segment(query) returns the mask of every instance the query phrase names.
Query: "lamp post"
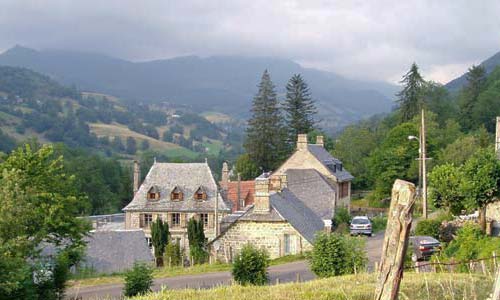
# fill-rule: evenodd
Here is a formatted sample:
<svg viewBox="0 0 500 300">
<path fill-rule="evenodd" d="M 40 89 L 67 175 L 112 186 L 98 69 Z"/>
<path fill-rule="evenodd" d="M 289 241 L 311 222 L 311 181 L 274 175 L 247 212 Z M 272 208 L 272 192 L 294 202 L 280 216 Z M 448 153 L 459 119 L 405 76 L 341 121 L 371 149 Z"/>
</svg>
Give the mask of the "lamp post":
<svg viewBox="0 0 500 300">
<path fill-rule="evenodd" d="M 424 110 L 422 110 L 421 131 L 420 137 L 410 135 L 408 138 L 410 140 L 417 140 L 419 143 L 419 189 L 421 189 L 423 215 L 424 219 L 427 219 L 427 190 L 426 167 L 426 153 L 425 130 L 425 119 Z"/>
</svg>

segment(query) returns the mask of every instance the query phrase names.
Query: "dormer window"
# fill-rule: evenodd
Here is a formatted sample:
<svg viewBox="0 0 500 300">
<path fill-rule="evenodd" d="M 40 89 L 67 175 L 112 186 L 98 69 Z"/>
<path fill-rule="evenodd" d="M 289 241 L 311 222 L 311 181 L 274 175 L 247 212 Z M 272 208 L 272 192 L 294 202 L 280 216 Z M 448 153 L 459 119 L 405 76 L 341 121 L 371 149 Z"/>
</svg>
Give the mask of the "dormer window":
<svg viewBox="0 0 500 300">
<path fill-rule="evenodd" d="M 200 186 L 197 190 L 194 195 L 194 199 L 200 201 L 206 200 L 207 199 L 207 195 L 205 190 L 204 188 Z"/>
<path fill-rule="evenodd" d="M 176 186 L 172 191 L 171 194 L 171 200 L 174 201 L 182 201 L 183 199 L 183 194 L 179 187 Z"/>
<path fill-rule="evenodd" d="M 159 188 L 156 186 L 152 186 L 149 190 L 147 194 L 148 201 L 149 200 L 158 200 L 160 199 L 160 195 Z"/>
<path fill-rule="evenodd" d="M 343 165 L 342 167 L 342 163 L 341 162 L 338 166 L 338 170 L 341 171 L 342 171 Z"/>
</svg>

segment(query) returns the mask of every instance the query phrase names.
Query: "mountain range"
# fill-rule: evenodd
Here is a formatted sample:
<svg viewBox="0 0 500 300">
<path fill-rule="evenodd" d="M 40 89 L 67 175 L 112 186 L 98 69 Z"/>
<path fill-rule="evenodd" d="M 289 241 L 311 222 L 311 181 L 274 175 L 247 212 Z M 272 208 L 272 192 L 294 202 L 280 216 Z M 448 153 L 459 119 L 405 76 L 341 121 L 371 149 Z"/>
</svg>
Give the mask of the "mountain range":
<svg viewBox="0 0 500 300">
<path fill-rule="evenodd" d="M 486 71 L 487 74 L 494 70 L 495 68 L 496 67 L 500 65 L 500 51 L 492 56 L 480 63 L 480 65 L 484 67 Z M 454 92 L 459 90 L 466 82 L 466 73 L 461 76 L 457 78 L 452 80 L 445 85 L 449 90 Z"/>
<path fill-rule="evenodd" d="M 367 116 L 388 111 L 393 107 L 394 95 L 398 87 L 387 83 L 351 80 L 334 73 L 303 67 L 299 64 L 287 59 L 264 57 L 214 56 L 204 58 L 192 56 L 142 62 L 133 62 L 98 54 L 59 50 L 36 50 L 20 46 L 16 46 L 0 54 L 0 65 L 24 67 L 43 73 L 66 85 L 75 85 L 79 90 L 103 93 L 117 96 L 127 101 L 142 102 L 150 104 L 165 103 L 190 106 L 194 112 L 215 111 L 226 113 L 238 118 L 248 117 L 252 99 L 257 91 L 257 85 L 264 70 L 268 70 L 276 86 L 280 99 L 284 98 L 286 82 L 293 74 L 300 73 L 308 83 L 313 97 L 317 103 L 322 126 L 334 130 Z"/>
</svg>

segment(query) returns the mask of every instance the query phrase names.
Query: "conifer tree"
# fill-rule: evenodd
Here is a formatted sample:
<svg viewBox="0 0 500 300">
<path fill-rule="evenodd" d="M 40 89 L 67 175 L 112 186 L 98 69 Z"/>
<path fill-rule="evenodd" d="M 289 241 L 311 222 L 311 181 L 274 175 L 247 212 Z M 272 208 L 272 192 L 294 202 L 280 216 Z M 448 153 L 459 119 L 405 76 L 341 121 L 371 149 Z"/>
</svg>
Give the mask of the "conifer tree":
<svg viewBox="0 0 500 300">
<path fill-rule="evenodd" d="M 413 63 L 409 72 L 405 74 L 400 82 L 403 84 L 403 88 L 397 95 L 399 99 L 397 100 L 400 109 L 402 121 L 406 122 L 410 120 L 419 113 L 422 108 L 424 104 L 422 94 L 425 81 L 419 73 L 417 63 Z"/>
<path fill-rule="evenodd" d="M 285 119 L 285 127 L 287 131 L 289 144 L 293 144 L 297 137 L 297 135 L 302 133 L 307 134 L 314 130 L 315 122 L 314 118 L 317 111 L 311 96 L 308 85 L 303 79 L 300 74 L 294 74 L 288 82 L 286 88 L 286 99 L 284 103 Z"/>
<path fill-rule="evenodd" d="M 463 128 L 467 130 L 473 129 L 475 127 L 473 113 L 475 107 L 478 101 L 479 95 L 483 89 L 485 85 L 486 79 L 486 72 L 483 66 L 472 66 L 468 71 L 466 77 L 467 81 L 466 85 L 462 89 L 459 101 L 460 109 L 460 118 Z"/>
<path fill-rule="evenodd" d="M 275 88 L 272 82 L 269 74 L 266 69 L 258 86 L 259 90 L 257 94 L 254 98 L 251 111 L 252 115 L 248 122 L 248 126 L 246 131 L 247 135 L 244 145 L 245 149 L 254 163 L 263 171 L 268 171 L 272 170 L 280 164 L 286 154 L 286 138 L 281 115 L 279 109 Z"/>
<path fill-rule="evenodd" d="M 169 230 L 168 223 L 162 221 L 161 219 L 157 219 L 156 221 L 151 224 L 151 229 L 152 243 L 154 248 L 154 252 L 156 260 L 156 263 L 158 267 L 163 265 L 163 256 L 166 247 L 169 241 L 170 235 Z"/>
</svg>

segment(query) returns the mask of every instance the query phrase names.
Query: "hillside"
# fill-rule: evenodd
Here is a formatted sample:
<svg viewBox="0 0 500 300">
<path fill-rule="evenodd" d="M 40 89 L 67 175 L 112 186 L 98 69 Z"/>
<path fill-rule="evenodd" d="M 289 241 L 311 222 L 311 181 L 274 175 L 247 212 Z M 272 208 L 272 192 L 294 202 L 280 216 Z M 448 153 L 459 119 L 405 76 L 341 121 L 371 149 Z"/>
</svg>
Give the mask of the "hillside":
<svg viewBox="0 0 500 300">
<path fill-rule="evenodd" d="M 320 114 L 324 127 L 335 128 L 345 125 L 366 116 L 389 111 L 393 104 L 392 99 L 397 87 L 379 82 L 364 82 L 346 79 L 334 73 L 305 68 L 290 60 L 260 57 L 234 57 L 220 56 L 204 58 L 193 56 L 143 62 L 132 62 L 102 55 L 54 50 L 38 51 L 17 46 L 0 55 L 0 65 L 5 65 L 26 67 L 49 75 L 59 81 L 69 85 L 75 84 L 81 90 L 100 92 L 117 96 L 130 101 L 138 101 L 150 103 L 171 103 L 190 107 L 198 112 L 209 111 L 216 111 L 230 114 L 239 118 L 246 117 L 262 72 L 268 68 L 279 92 L 283 95 L 286 82 L 295 73 L 301 73 L 309 84 L 314 97 L 318 102 Z"/>
<path fill-rule="evenodd" d="M 0 144 L 0 151 L 9 151 L 13 146 L 12 139 L 19 141 L 33 136 L 43 142 L 63 142 L 69 146 L 90 148 L 109 153 L 118 153 L 124 155 L 133 155 L 140 151 L 153 150 L 168 156 L 194 159 L 202 154 L 216 155 L 230 142 L 226 141 L 227 133 L 202 117 L 184 110 L 179 111 L 122 102 L 117 98 L 95 93 L 81 93 L 74 88 L 63 86 L 49 77 L 24 68 L 0 66 L 0 131 L 10 142 Z"/>
<path fill-rule="evenodd" d="M 500 52 L 497 52 L 497 53 L 482 62 L 481 63 L 480 65 L 484 67 L 487 73 L 488 74 L 492 72 L 497 66 L 500 66 Z M 463 75 L 457 78 L 452 80 L 445 85 L 450 91 L 458 91 L 466 82 L 466 74 L 464 73 Z M 467 69 L 463 71 L 467 72 Z"/>
</svg>

